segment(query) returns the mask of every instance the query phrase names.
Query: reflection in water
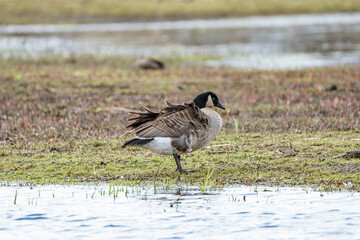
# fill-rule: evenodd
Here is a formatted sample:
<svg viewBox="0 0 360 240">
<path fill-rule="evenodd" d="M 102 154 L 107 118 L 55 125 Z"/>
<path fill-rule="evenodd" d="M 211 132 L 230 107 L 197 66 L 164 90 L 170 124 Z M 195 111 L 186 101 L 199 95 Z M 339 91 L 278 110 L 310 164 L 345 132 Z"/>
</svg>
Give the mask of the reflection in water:
<svg viewBox="0 0 360 240">
<path fill-rule="evenodd" d="M 177 56 L 206 55 L 213 56 L 215 60 L 207 61 L 208 65 L 228 65 L 240 68 L 255 68 L 259 69 L 290 68 L 348 64 L 360 64 L 360 13 L 347 14 L 301 15 L 266 17 L 253 17 L 236 19 L 202 20 L 167 22 L 143 23 L 58 25 L 0 26 L 0 57 L 6 58 L 12 56 L 20 57 L 63 56 L 87 54 L 98 55 L 144 56 Z"/>
<path fill-rule="evenodd" d="M 240 237 L 266 239 L 316 239 L 321 238 L 328 239 L 335 235 L 337 239 L 357 238 L 360 233 L 360 210 L 354 207 L 360 205 L 360 193 L 347 191 L 326 193 L 316 192 L 309 189 L 293 188 L 279 188 L 240 186 L 214 190 L 207 194 L 203 194 L 199 188 L 189 186 L 171 190 L 167 187 L 134 187 L 118 186 L 111 188 L 107 185 L 64 186 L 58 185 L 23 187 L 0 187 L 0 219 L 1 223 L 0 234 L 1 239 L 20 239 L 24 238 L 33 239 L 41 233 L 41 237 L 45 239 L 55 238 L 70 239 L 86 238 L 99 239 L 121 239 L 125 238 L 136 239 L 184 238 L 201 239 L 236 239 Z M 13 203 L 16 190 L 18 194 L 15 206 Z"/>
</svg>

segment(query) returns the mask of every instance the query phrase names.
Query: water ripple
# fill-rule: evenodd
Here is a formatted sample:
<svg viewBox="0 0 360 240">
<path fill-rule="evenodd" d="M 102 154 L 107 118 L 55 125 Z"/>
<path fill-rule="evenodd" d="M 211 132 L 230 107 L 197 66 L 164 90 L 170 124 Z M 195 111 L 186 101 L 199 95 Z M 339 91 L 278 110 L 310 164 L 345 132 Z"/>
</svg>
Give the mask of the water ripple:
<svg viewBox="0 0 360 240">
<path fill-rule="evenodd" d="M 96 217 L 88 217 L 90 218 L 82 219 L 78 219 L 70 220 L 67 222 L 80 222 L 94 220 L 98 218 Z"/>
<path fill-rule="evenodd" d="M 103 226 L 106 228 L 122 228 L 127 227 L 129 226 L 122 225 L 118 225 L 111 224 Z"/>
<path fill-rule="evenodd" d="M 238 186 L 216 190 L 213 195 L 197 195 L 196 200 L 191 196 L 183 197 L 179 200 L 179 195 L 168 193 L 157 188 L 157 194 L 151 195 L 147 192 L 153 192 L 152 185 L 141 191 L 119 192 L 119 197 L 114 200 L 113 195 L 103 194 L 104 189 L 109 189 L 109 185 L 83 186 L 41 186 L 41 197 L 35 185 L 32 189 L 24 187 L 2 187 L 0 193 L 0 200 L 5 203 L 0 209 L 1 239 L 37 239 L 39 232 L 44 239 L 56 239 L 60 238 L 73 239 L 85 238 L 102 239 L 180 239 L 184 238 L 199 239 L 251 239 L 255 237 L 261 239 L 277 239 L 281 238 L 292 239 L 357 239 L 360 234 L 360 210 L 353 207 L 360 204 L 360 193 L 348 192 L 344 191 L 327 194 L 323 197 L 319 197 L 319 192 L 308 189 L 304 190 L 300 188 L 266 188 L 272 192 L 263 191 L 262 187 Z M 246 201 L 232 201 L 231 196 L 247 196 Z M 168 201 L 182 201 L 175 208 L 168 205 Z M 13 204 L 14 188 L 19 194 L 16 205 Z M 27 203 L 29 198 L 38 200 L 36 206 Z M 85 198 L 90 190 L 95 198 Z M 195 195 L 201 190 L 194 188 L 191 192 Z M 24 222 L 18 220 L 41 220 Z M 143 200 L 146 193 L 149 200 Z"/>
<path fill-rule="evenodd" d="M 245 211 L 241 212 L 237 212 L 232 214 L 249 214 L 251 212 Z"/>
<path fill-rule="evenodd" d="M 263 225 L 259 227 L 261 228 L 276 228 L 280 226 L 278 225 L 274 225 L 268 224 L 270 225 Z"/>
<path fill-rule="evenodd" d="M 42 220 L 47 219 L 49 218 L 44 216 L 47 214 L 29 214 L 24 217 L 14 219 L 16 220 L 20 220 L 18 221 L 27 220 Z"/>
</svg>

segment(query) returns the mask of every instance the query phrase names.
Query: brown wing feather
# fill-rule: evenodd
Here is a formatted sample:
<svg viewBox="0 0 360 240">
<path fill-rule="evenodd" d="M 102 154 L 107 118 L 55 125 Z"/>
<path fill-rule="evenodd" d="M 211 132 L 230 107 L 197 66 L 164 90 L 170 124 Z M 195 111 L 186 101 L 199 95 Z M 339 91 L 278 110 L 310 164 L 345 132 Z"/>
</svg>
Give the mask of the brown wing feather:
<svg viewBox="0 0 360 240">
<path fill-rule="evenodd" d="M 145 112 L 135 111 L 129 111 L 130 115 L 131 114 L 135 116 L 128 119 L 126 120 L 131 123 L 127 125 L 126 128 L 134 129 L 138 127 L 147 122 L 152 121 L 158 117 L 160 113 L 151 111 L 150 109 L 144 106 L 140 103 L 141 106 L 144 111 L 145 109 Z"/>
<path fill-rule="evenodd" d="M 163 108 L 157 113 L 152 111 L 148 109 L 143 106 L 143 109 L 147 112 L 129 112 L 135 116 L 127 120 L 132 123 L 127 126 L 135 134 L 140 137 L 144 137 L 148 138 L 153 137 L 179 137 L 183 135 L 188 135 L 192 132 L 199 130 L 205 127 L 208 123 L 208 119 L 206 115 L 193 103 L 186 103 L 179 105 L 174 105 L 166 102 L 167 107 Z"/>
</svg>

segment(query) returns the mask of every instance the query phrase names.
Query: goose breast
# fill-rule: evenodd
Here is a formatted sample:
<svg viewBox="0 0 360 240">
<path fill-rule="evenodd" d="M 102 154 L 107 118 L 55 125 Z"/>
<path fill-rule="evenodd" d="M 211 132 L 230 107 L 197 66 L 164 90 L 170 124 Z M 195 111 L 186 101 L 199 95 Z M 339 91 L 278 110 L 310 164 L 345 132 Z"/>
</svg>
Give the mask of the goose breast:
<svg viewBox="0 0 360 240">
<path fill-rule="evenodd" d="M 217 112 L 210 108 L 204 108 L 200 110 L 203 111 L 207 116 L 209 120 L 209 123 L 207 127 L 206 125 L 206 129 L 199 130 L 196 139 L 196 141 L 193 141 L 192 148 L 193 151 L 197 150 L 207 145 L 210 141 L 214 139 L 217 134 L 218 134 L 222 126 L 222 121 L 221 117 Z"/>
</svg>

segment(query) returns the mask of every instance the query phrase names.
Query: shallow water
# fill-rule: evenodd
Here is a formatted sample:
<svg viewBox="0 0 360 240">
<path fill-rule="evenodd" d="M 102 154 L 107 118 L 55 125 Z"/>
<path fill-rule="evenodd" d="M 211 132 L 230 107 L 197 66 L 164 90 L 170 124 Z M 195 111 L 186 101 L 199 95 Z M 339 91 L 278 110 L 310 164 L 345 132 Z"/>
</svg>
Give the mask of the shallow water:
<svg viewBox="0 0 360 240">
<path fill-rule="evenodd" d="M 208 195 L 202 194 L 201 190 L 195 187 L 184 187 L 179 191 L 175 189 L 166 191 L 160 187 L 127 188 L 120 185 L 118 195 L 115 199 L 112 190 L 109 196 L 109 185 L 85 186 L 67 186 L 52 185 L 48 186 L 24 187 L 0 187 L 0 239 L 162 239 L 238 239 L 243 237 L 253 239 L 359 239 L 360 225 L 360 193 L 354 192 L 337 192 L 325 193 L 297 188 L 272 188 L 239 186 L 211 191 Z M 17 192 L 16 204 L 13 203 Z"/>
<path fill-rule="evenodd" d="M 197 20 L 166 22 L 133 23 L 93 24 L 61 25 L 34 25 L 0 26 L 0 57 L 7 58 L 12 56 L 26 58 L 66 56 L 89 54 L 100 56 L 149 56 L 162 57 L 166 56 L 179 57 L 187 57 L 197 55 L 211 56 L 209 60 L 197 63 L 215 66 L 225 65 L 243 69 L 261 69 L 300 68 L 318 66 L 334 66 L 348 64 L 360 64 L 360 13 L 339 13 L 337 14 L 305 15 L 295 15 L 207 20 Z"/>
</svg>

